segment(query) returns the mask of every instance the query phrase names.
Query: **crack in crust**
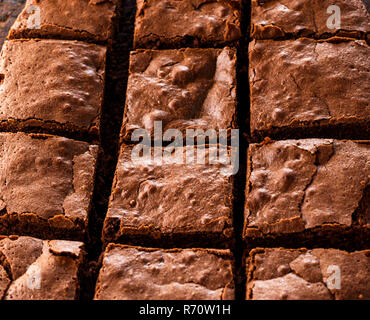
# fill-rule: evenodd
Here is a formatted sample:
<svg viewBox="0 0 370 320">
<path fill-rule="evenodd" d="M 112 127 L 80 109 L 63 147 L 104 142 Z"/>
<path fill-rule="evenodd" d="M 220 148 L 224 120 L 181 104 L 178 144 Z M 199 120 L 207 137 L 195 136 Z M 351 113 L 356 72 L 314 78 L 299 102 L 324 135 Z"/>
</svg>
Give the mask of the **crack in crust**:
<svg viewBox="0 0 370 320">
<path fill-rule="evenodd" d="M 276 142 L 269 142 L 251 146 L 248 155 L 248 165 L 245 213 L 244 238 L 250 238 L 273 237 L 287 233 L 288 234 L 324 232 L 345 232 L 361 228 L 365 231 L 367 222 L 365 216 L 369 210 L 362 204 L 367 195 L 368 184 L 366 160 L 369 151 L 366 143 L 345 141 L 310 139 L 305 140 L 292 140 Z M 355 198 L 341 206 L 339 202 L 341 196 L 331 199 L 331 190 L 336 189 L 326 183 L 333 183 L 330 177 L 334 174 L 333 170 L 340 172 L 346 168 L 349 157 L 353 153 L 357 154 L 357 160 L 351 160 L 347 165 L 361 168 L 358 176 L 352 176 L 347 187 L 351 191 L 344 192 L 343 197 L 348 197 L 351 192 Z M 294 153 L 297 153 L 296 158 L 305 159 L 303 164 L 293 169 Z M 292 196 L 285 207 L 278 207 L 284 200 L 284 190 Z M 272 215 L 276 212 L 271 209 L 278 210 L 275 220 Z M 330 203 L 332 202 L 331 211 L 326 212 Z M 279 197 L 273 196 L 278 189 Z M 339 182 L 346 177 L 339 176 Z M 280 164 L 280 158 L 286 160 Z M 297 177 L 294 173 L 300 173 Z M 297 198 L 291 198 L 296 194 Z"/>
</svg>

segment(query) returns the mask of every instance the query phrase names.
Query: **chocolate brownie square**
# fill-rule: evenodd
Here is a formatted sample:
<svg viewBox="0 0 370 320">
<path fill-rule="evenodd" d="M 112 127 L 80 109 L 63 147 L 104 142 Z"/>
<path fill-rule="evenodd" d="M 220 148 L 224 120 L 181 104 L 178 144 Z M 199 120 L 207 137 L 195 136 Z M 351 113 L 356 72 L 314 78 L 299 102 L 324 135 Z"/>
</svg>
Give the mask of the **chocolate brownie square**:
<svg viewBox="0 0 370 320">
<path fill-rule="evenodd" d="M 332 249 L 317 249 L 309 250 L 305 249 L 293 250 L 278 248 L 270 248 L 266 249 L 259 248 L 252 250 L 247 261 L 248 266 L 247 299 L 252 300 L 370 300 L 370 250 L 351 252 Z"/>
<path fill-rule="evenodd" d="M 368 67 L 370 63 L 370 53 L 369 46 L 363 40 L 335 42 L 326 42 L 303 38 L 298 40 L 281 41 L 263 40 L 251 42 L 249 49 L 250 63 L 249 69 L 251 96 L 251 133 L 254 138 L 260 138 L 266 136 L 282 138 L 311 137 L 319 135 L 340 138 L 368 139 L 370 133 L 370 89 L 369 82 L 370 72 Z"/>
<path fill-rule="evenodd" d="M 27 0 L 26 6 L 20 14 L 11 29 L 9 35 L 9 39 L 47 38 L 70 40 L 80 40 L 100 42 L 112 39 L 114 31 L 114 26 L 118 4 L 118 0 L 36 0 Z"/>
<path fill-rule="evenodd" d="M 259 0 L 252 0 L 251 11 L 251 18 L 252 22 L 251 33 L 252 37 L 258 39 L 274 39 L 304 36 L 327 37 L 336 35 L 363 38 L 370 32 L 369 15 L 369 2 L 366 0 L 314 0 L 310 1 L 302 0 L 271 0 L 267 1 Z"/>
<path fill-rule="evenodd" d="M 250 145 L 248 153 L 248 167 L 245 214 L 244 237 L 248 240 L 256 239 L 260 240 L 285 236 L 293 242 L 312 238 L 317 245 L 319 236 L 339 244 L 339 240 L 345 240 L 344 235 L 352 233 L 360 238 L 368 236 L 370 224 L 370 181 L 369 177 L 370 169 L 370 141 L 357 142 L 353 141 L 342 141 L 327 139 L 305 139 L 301 140 L 289 140 Z"/>
<path fill-rule="evenodd" d="M 234 291 L 233 258 L 229 250 L 195 249 L 172 249 L 168 250 L 133 247 L 110 244 L 105 251 L 103 259 L 103 265 L 100 271 L 96 287 L 95 300 L 234 300 Z"/>
<path fill-rule="evenodd" d="M 181 1 L 173 0 L 137 0 L 137 9 L 134 39 L 134 48 L 162 48 L 201 47 L 212 47 L 226 44 L 237 41 L 241 36 L 241 27 L 240 25 L 242 0 L 218 0 L 214 1 L 204 0 L 185 0 Z"/>
<path fill-rule="evenodd" d="M 95 170 L 98 151 L 97 146 L 86 143 L 55 136 L 41 135 L 29 135 L 22 133 L 0 133 L 0 234 L 7 235 L 13 234 L 34 236 L 44 239 L 52 239 L 59 238 L 77 240 L 83 240 L 86 231 L 94 183 Z"/>
<path fill-rule="evenodd" d="M 10 236 L 12 237 L 0 237 L 0 300 L 78 300 L 80 291 L 80 278 L 85 256 L 84 247 L 83 243 L 79 242 L 60 240 L 51 240 L 45 241 L 35 238 Z"/>
<path fill-rule="evenodd" d="M 78 137 L 87 135 L 93 137 L 98 136 L 99 132 L 101 110 L 103 101 L 106 52 L 106 47 L 81 42 L 50 40 L 14 40 L 5 42 L 0 57 L 0 130 L 8 131 L 38 130 L 42 132 Z"/>
<path fill-rule="evenodd" d="M 201 129 L 205 130 L 212 129 L 230 129 L 235 127 L 236 99 L 236 50 L 229 48 L 222 49 L 191 49 L 169 50 L 139 50 L 131 53 L 130 72 L 128 83 L 124 121 L 122 133 L 123 140 L 129 141 L 133 130 L 142 128 L 153 132 L 154 121 L 162 121 L 163 131 L 170 129 L 177 129 L 183 132 L 187 129 Z"/>
<path fill-rule="evenodd" d="M 26 0 L 1 0 L 0 3 L 0 50 L 6 38 L 11 27 L 24 6 Z"/>
<path fill-rule="evenodd" d="M 112 189 L 108 210 L 103 229 L 103 239 L 105 244 L 112 242 L 141 244 L 154 246 L 167 247 L 211 246 L 230 247 L 233 242 L 233 185 L 234 177 L 229 165 L 216 160 L 214 164 L 209 163 L 207 154 L 211 149 L 205 149 L 205 164 L 198 163 L 198 154 L 201 150 L 190 147 L 182 147 L 177 149 L 177 155 L 172 155 L 160 161 L 151 157 L 144 157 L 133 161 L 132 154 L 137 152 L 136 147 L 123 145 L 121 149 Z M 180 157 L 187 155 L 194 151 L 194 162 L 187 161 L 177 162 L 174 157 L 181 153 Z M 165 157 L 165 148 L 163 153 Z"/>
</svg>

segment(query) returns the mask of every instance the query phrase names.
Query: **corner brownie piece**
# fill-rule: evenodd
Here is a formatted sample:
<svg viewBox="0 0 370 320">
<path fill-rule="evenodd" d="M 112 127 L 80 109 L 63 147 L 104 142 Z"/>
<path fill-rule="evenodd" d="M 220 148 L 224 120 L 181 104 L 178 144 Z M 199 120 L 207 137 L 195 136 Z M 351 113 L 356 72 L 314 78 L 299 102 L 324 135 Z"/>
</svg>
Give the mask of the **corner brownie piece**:
<svg viewBox="0 0 370 320">
<path fill-rule="evenodd" d="M 284 135 L 282 137 L 301 137 L 308 134 L 312 136 L 326 128 L 325 135 L 330 136 L 334 133 L 344 138 L 349 136 L 363 139 L 368 137 L 370 133 L 370 97 L 369 78 L 370 50 L 365 41 L 321 42 L 310 39 L 300 39 L 295 41 L 275 41 L 269 40 L 253 41 L 249 46 L 250 64 L 251 112 L 251 130 L 253 138 L 259 138 L 266 136 Z M 274 57 L 273 64 L 270 57 Z"/>
<path fill-rule="evenodd" d="M 154 121 L 162 121 L 164 131 L 168 129 L 178 129 L 182 131 L 189 129 L 229 129 L 235 127 L 236 97 L 236 50 L 229 48 L 222 49 L 191 49 L 169 50 L 140 50 L 131 53 L 130 70 L 122 135 L 124 140 L 129 140 L 133 130 L 141 128 L 153 132 Z"/>
<path fill-rule="evenodd" d="M 10 133 L 0 133 L 0 234 L 6 235 L 13 234 L 34 236 L 45 239 L 61 238 L 65 239 L 82 240 L 86 231 L 94 183 L 95 169 L 97 159 L 98 147 L 87 143 L 54 136 L 42 135 L 28 135 L 21 133 L 14 134 Z"/>
<path fill-rule="evenodd" d="M 336 0 L 335 2 L 331 0 L 271 0 L 267 1 L 257 0 L 252 0 L 251 11 L 251 18 L 252 22 L 251 33 L 252 37 L 258 39 L 266 39 L 281 38 L 295 36 L 313 36 L 318 37 L 338 35 L 356 37 L 364 37 L 370 32 L 369 15 L 368 10 L 369 2 L 365 0 Z M 332 4 L 340 8 L 340 26 L 333 29 L 328 28 L 328 22 L 331 23 L 329 18 L 334 14 L 333 10 L 327 10 Z"/>
<path fill-rule="evenodd" d="M 231 246 L 233 237 L 233 176 L 229 170 L 229 166 L 220 162 L 213 164 L 186 163 L 182 164 L 165 161 L 161 163 L 151 158 L 145 158 L 135 161 L 131 161 L 132 146 L 123 145 L 120 154 L 114 180 L 107 214 L 104 225 L 103 234 L 104 243 L 115 242 L 148 244 L 163 247 L 175 246 L 179 247 L 188 246 L 216 246 L 227 247 Z M 191 151 L 190 146 L 179 149 L 183 155 Z M 197 156 L 194 151 L 195 161 Z"/>
<path fill-rule="evenodd" d="M 80 286 L 80 275 L 85 256 L 84 247 L 83 243 L 63 240 L 56 240 L 44 241 L 39 239 L 28 237 L 12 237 L 0 237 L 0 299 L 9 300 L 76 300 L 79 298 Z"/>
<path fill-rule="evenodd" d="M 195 249 L 172 249 L 168 250 L 133 247 L 110 244 L 104 254 L 102 267 L 97 282 L 95 294 L 95 300 L 234 300 L 234 293 L 233 258 L 229 250 Z"/>
<path fill-rule="evenodd" d="M 342 233 L 353 232 L 359 236 L 364 235 L 369 231 L 370 221 L 370 181 L 369 177 L 370 169 L 370 141 L 359 142 L 324 139 L 304 139 L 302 140 L 290 140 L 250 145 L 248 153 L 248 167 L 245 214 L 244 237 L 262 239 L 271 238 L 287 235 L 294 235 L 294 241 L 314 235 L 326 235 L 328 239 L 336 241 Z"/>
<path fill-rule="evenodd" d="M 238 40 L 241 35 L 240 18 L 241 20 L 241 0 L 217 0 L 213 1 L 205 0 L 185 0 L 181 1 L 173 0 L 137 0 L 137 9 L 134 39 L 134 48 L 158 48 L 162 47 L 169 48 L 192 47 L 205 46 L 212 47 L 216 45 L 223 45 Z"/>
<path fill-rule="evenodd" d="M 117 0 L 40 0 L 36 1 L 32 0 L 27 0 L 26 6 L 20 14 L 11 29 L 9 35 L 9 39 L 46 38 L 55 38 L 69 40 L 102 41 L 112 40 L 117 8 Z M 33 18 L 38 13 L 40 17 L 40 26 L 30 24 L 30 22 L 38 22 Z"/>
<path fill-rule="evenodd" d="M 99 132 L 101 109 L 103 103 L 106 48 L 101 46 L 81 42 L 50 40 L 14 40 L 5 42 L 0 57 L 0 131 L 20 131 L 34 129 L 47 133 L 53 133 L 71 136 L 90 135 L 96 137 Z"/>
<path fill-rule="evenodd" d="M 247 260 L 248 269 L 247 296 L 247 300 L 327 300 L 331 299 L 340 300 L 370 300 L 370 250 L 351 252 L 332 249 L 317 249 L 309 250 L 305 249 L 291 250 L 280 248 L 264 249 L 258 248 L 251 251 L 250 256 Z"/>
<path fill-rule="evenodd" d="M 11 27 L 24 6 L 26 0 L 3 0 L 1 1 L 0 10 L 0 50 L 6 38 Z"/>
</svg>

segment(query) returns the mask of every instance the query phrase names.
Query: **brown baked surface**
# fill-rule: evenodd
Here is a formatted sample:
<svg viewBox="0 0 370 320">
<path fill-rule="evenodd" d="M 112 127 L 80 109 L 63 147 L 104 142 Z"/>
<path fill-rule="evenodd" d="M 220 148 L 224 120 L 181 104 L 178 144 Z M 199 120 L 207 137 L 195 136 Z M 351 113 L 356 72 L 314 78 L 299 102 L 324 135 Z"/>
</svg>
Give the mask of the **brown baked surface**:
<svg viewBox="0 0 370 320">
<path fill-rule="evenodd" d="M 193 249 L 173 249 L 169 250 L 122 246 L 110 244 L 105 253 L 96 288 L 95 299 L 100 300 L 230 300 L 234 299 L 233 258 L 229 250 Z"/>
<path fill-rule="evenodd" d="M 309 249 L 291 250 L 280 248 L 265 249 L 257 248 L 252 251 L 247 261 L 248 268 L 247 273 L 248 280 L 247 285 L 247 299 L 252 300 L 327 300 L 331 299 L 340 300 L 370 300 L 370 295 L 369 281 L 370 277 L 370 250 L 350 252 L 332 249 Z M 330 284 L 339 285 L 340 289 L 333 289 Z M 332 279 L 333 275 L 337 277 L 337 283 Z M 333 271 L 335 266 L 339 271 Z"/>
<path fill-rule="evenodd" d="M 0 50 L 6 38 L 11 27 L 24 6 L 26 0 L 2 0 L 0 8 Z"/>
<path fill-rule="evenodd" d="M 79 298 L 80 286 L 80 280 L 79 276 L 80 270 L 84 262 L 84 243 L 61 240 L 44 241 L 39 239 L 28 237 L 0 237 L 0 299 L 9 300 L 76 300 Z"/>
<path fill-rule="evenodd" d="M 249 68 L 251 95 L 251 131 L 253 136 L 259 138 L 276 133 L 293 130 L 298 127 L 303 130 L 309 128 L 311 133 L 323 126 L 332 127 L 331 135 L 343 125 L 351 126 L 352 134 L 358 132 L 358 135 L 370 136 L 370 95 L 369 78 L 370 50 L 366 42 L 360 40 L 335 43 L 329 42 L 320 42 L 310 39 L 301 39 L 297 40 L 280 41 L 264 40 L 250 42 L 249 48 L 250 64 Z"/>
<path fill-rule="evenodd" d="M 81 42 L 48 40 L 28 40 L 24 41 L 18 40 L 5 42 L 0 57 L 0 129 L 4 131 L 20 131 L 31 128 L 48 133 L 52 133 L 74 135 L 89 134 L 96 137 L 99 132 L 101 112 L 104 92 L 105 64 L 106 47 Z"/>
<path fill-rule="evenodd" d="M 174 0 L 137 0 L 137 9 L 134 38 L 134 48 L 156 48 L 165 47 L 169 48 L 180 47 L 196 47 L 200 46 L 211 47 L 220 45 L 224 45 L 237 40 L 241 37 L 241 28 L 240 24 L 241 16 L 241 0 L 217 0 L 213 1 L 205 0 L 184 0 L 180 1 Z"/>
<path fill-rule="evenodd" d="M 125 140 L 129 140 L 133 130 L 140 128 L 152 131 L 154 121 L 162 121 L 164 133 L 167 129 L 178 129 L 183 132 L 187 129 L 229 129 L 235 126 L 236 100 L 236 50 L 229 48 L 222 49 L 191 49 L 169 50 L 139 50 L 131 53 L 130 72 L 128 83 L 124 121 L 122 135 Z"/>
<path fill-rule="evenodd" d="M 27 0 L 25 8 L 20 14 L 11 29 L 9 35 L 9 39 L 46 38 L 55 38 L 69 40 L 106 41 L 112 39 L 114 30 L 114 20 L 116 15 L 117 5 L 117 0 L 39 0 L 35 2 L 34 0 Z M 40 11 L 40 28 L 29 29 L 28 25 L 28 21 L 33 14 L 32 6 L 38 6 Z"/>
<path fill-rule="evenodd" d="M 357 228 L 368 230 L 370 218 L 369 202 L 370 196 L 369 188 L 370 158 L 370 142 L 341 141 L 326 139 L 304 139 L 281 141 L 250 145 L 248 153 L 248 170 L 246 194 L 244 237 L 259 238 L 291 234 L 298 240 L 299 234 L 304 231 L 317 231 L 323 233 L 326 229 L 335 230 L 339 234 L 346 229 Z"/>
<path fill-rule="evenodd" d="M 158 243 L 162 246 L 177 245 L 186 246 L 231 245 L 233 232 L 232 220 L 233 210 L 233 176 L 227 171 L 229 167 L 221 163 L 215 164 L 160 164 L 151 159 L 136 161 L 131 161 L 132 148 L 124 145 L 121 150 L 116 171 L 108 210 L 104 225 L 103 236 L 105 243 L 113 242 L 136 241 L 148 243 Z M 181 151 L 185 154 L 185 146 Z"/>
<path fill-rule="evenodd" d="M 44 239 L 52 239 L 57 238 L 82 240 L 86 231 L 94 184 L 95 170 L 98 150 L 97 146 L 60 137 L 44 135 L 29 135 L 21 133 L 14 134 L 10 133 L 0 133 L 0 235 L 17 234 L 35 236 Z"/>
<path fill-rule="evenodd" d="M 323 37 L 335 35 L 357 37 L 364 37 L 370 32 L 369 14 L 366 5 L 366 0 L 336 0 L 335 2 L 331 0 L 313 0 L 309 1 L 305 0 L 251 0 L 251 37 L 258 39 L 267 39 L 303 36 Z M 337 5 L 340 9 L 340 29 L 329 29 L 326 22 L 333 13 L 327 13 L 327 9 L 332 5 Z"/>
</svg>

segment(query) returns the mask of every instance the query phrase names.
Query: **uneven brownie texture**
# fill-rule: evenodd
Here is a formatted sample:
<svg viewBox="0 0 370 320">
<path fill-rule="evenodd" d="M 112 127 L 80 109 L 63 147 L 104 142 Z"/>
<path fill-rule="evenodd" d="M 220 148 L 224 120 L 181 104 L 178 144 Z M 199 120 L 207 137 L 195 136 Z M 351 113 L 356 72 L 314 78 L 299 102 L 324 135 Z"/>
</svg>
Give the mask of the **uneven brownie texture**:
<svg viewBox="0 0 370 320">
<path fill-rule="evenodd" d="M 324 125 L 339 126 L 343 124 L 351 124 L 354 131 L 362 125 L 364 131 L 369 132 L 370 114 L 370 108 L 369 104 L 370 96 L 369 75 L 370 51 L 368 45 L 363 41 L 349 41 L 337 43 L 323 42 L 307 39 L 300 39 L 295 41 L 253 41 L 249 46 L 250 64 L 251 113 L 251 130 L 253 136 L 262 136 L 276 130 L 310 127 L 317 125 Z"/>
<path fill-rule="evenodd" d="M 18 15 L 21 11 L 23 7 L 26 0 L 2 0 L 0 8 L 0 51 L 4 41 L 6 38 L 11 27 L 16 19 Z"/>
<path fill-rule="evenodd" d="M 21 133 L 14 134 L 0 133 L 0 234 L 18 234 L 35 236 L 49 239 L 58 237 L 71 238 L 81 240 L 86 230 L 94 181 L 95 169 L 98 150 L 97 146 L 60 137 L 41 135 L 28 135 Z"/>
<path fill-rule="evenodd" d="M 10 39 L 23 38 L 51 38 L 79 40 L 105 41 L 113 38 L 113 22 L 116 14 L 117 0 L 40 0 L 36 1 L 32 0 L 27 0 L 26 6 L 17 19 L 10 31 L 9 36 Z M 30 18 L 31 20 L 35 13 L 33 9 L 34 5 L 38 7 L 40 11 L 40 28 L 36 28 L 30 29 L 28 24 Z"/>
<path fill-rule="evenodd" d="M 139 161 L 131 161 L 132 147 L 122 146 L 113 184 L 108 211 L 104 224 L 103 237 L 105 243 L 121 241 L 128 239 L 139 240 L 143 238 L 151 241 L 163 238 L 174 241 L 179 246 L 178 239 L 183 239 L 182 244 L 191 245 L 204 245 L 203 240 L 208 243 L 229 245 L 232 237 L 232 222 L 233 178 L 228 165 L 219 163 L 215 164 L 183 164 L 159 163 L 151 159 L 144 158 Z M 185 155 L 187 149 L 180 149 Z M 162 241 L 162 245 L 168 244 L 167 241 Z"/>
<path fill-rule="evenodd" d="M 29 127 L 42 128 L 46 127 L 51 131 L 55 130 L 65 132 L 86 132 L 96 136 L 99 131 L 101 109 L 104 91 L 104 82 L 106 49 L 101 46 L 80 42 L 49 40 L 31 40 L 25 41 L 16 40 L 5 42 L 0 58 L 0 129 L 14 131 Z"/>
<path fill-rule="evenodd" d="M 268 235 L 274 236 L 301 232 L 305 230 L 319 230 L 324 231 L 326 227 L 335 227 L 339 230 L 353 227 L 355 225 L 364 229 L 368 228 L 370 212 L 368 208 L 368 202 L 363 208 L 359 208 L 364 198 L 369 199 L 369 193 L 365 191 L 369 188 L 370 158 L 370 144 L 366 142 L 343 141 L 320 139 L 309 139 L 305 140 L 292 140 L 250 145 L 248 155 L 248 177 L 246 197 L 244 236 L 261 238 Z"/>
<path fill-rule="evenodd" d="M 251 18 L 252 22 L 251 32 L 251 36 L 257 39 L 262 39 L 283 38 L 289 36 L 309 36 L 313 35 L 317 37 L 339 35 L 359 37 L 368 34 L 370 30 L 369 15 L 366 5 L 366 0 L 338 0 L 334 2 L 330 0 L 314 0 L 310 1 L 302 0 L 271 0 L 267 1 L 257 0 L 252 0 Z M 340 29 L 329 29 L 326 22 L 333 13 L 327 13 L 327 9 L 333 4 L 339 7 L 341 11 Z"/>
<path fill-rule="evenodd" d="M 235 126 L 236 98 L 236 53 L 234 49 L 226 48 L 222 49 L 204 49 L 156 50 L 134 51 L 131 56 L 123 130 L 123 136 L 127 141 L 134 129 L 143 128 L 152 132 L 155 121 L 162 121 L 163 130 L 172 129 L 178 129 L 182 131 L 186 129 L 229 129 Z"/>
<path fill-rule="evenodd" d="M 218 0 L 213 1 L 207 0 L 185 0 L 181 1 L 173 0 L 137 0 L 137 11 L 134 38 L 134 47 L 139 48 L 172 47 L 197 46 L 212 46 L 225 44 L 239 39 L 241 35 L 240 23 L 241 13 L 241 0 L 234 0 L 230 1 Z M 157 23 L 161 21 L 166 23 Z"/>
<path fill-rule="evenodd" d="M 370 250 L 353 252 L 349 252 L 332 249 L 318 249 L 308 250 L 306 249 L 294 250 L 281 249 L 255 249 L 250 253 L 248 273 L 247 294 L 247 299 L 260 300 L 326 300 L 330 299 L 341 300 L 353 300 L 362 299 L 366 300 L 370 299 L 370 289 L 369 285 L 370 277 Z M 333 266 L 338 267 L 340 272 L 340 289 L 333 289 L 328 283 L 332 283 L 330 278 L 333 274 Z"/>
<path fill-rule="evenodd" d="M 148 249 L 115 245 L 110 244 L 104 254 L 103 265 L 98 278 L 95 297 L 96 300 L 230 300 L 234 299 L 233 260 L 231 253 L 227 250 L 193 249 L 182 250 L 178 249 L 167 250 L 159 249 Z"/>
<path fill-rule="evenodd" d="M 63 240 L 56 240 L 44 241 L 39 239 L 28 237 L 12 237 L 8 238 L 0 237 L 0 299 L 9 300 L 74 300 L 78 299 L 80 290 L 79 279 L 79 272 L 84 260 L 84 254 L 83 243 Z"/>
</svg>

